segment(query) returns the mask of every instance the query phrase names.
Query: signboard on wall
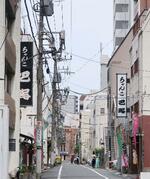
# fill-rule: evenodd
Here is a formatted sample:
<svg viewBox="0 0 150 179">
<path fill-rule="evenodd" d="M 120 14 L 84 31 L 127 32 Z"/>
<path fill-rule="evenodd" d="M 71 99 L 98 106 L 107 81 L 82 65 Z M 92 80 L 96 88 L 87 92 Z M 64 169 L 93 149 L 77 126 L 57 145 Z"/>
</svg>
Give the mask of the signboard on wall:
<svg viewBox="0 0 150 179">
<path fill-rule="evenodd" d="M 32 106 L 33 104 L 32 85 L 33 87 L 33 42 L 26 41 L 28 42 L 21 42 L 21 53 L 20 70 L 20 106 Z"/>
<path fill-rule="evenodd" d="M 117 91 L 116 106 L 117 104 L 116 116 L 119 118 L 127 117 L 127 74 L 125 73 L 118 73 L 120 74 L 116 74 L 116 82 L 117 88 L 116 86 Z"/>
</svg>

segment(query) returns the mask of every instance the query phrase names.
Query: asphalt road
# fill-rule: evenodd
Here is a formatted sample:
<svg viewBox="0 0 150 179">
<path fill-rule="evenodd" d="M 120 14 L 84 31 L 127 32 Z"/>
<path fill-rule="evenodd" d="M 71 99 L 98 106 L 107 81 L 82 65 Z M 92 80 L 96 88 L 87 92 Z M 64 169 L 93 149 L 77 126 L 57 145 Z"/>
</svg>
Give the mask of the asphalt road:
<svg viewBox="0 0 150 179">
<path fill-rule="evenodd" d="M 124 175 L 123 176 L 119 175 L 119 173 L 101 169 L 93 169 L 88 166 L 78 165 L 74 164 L 70 164 L 69 162 L 67 163 L 63 163 L 61 166 L 50 169 L 46 172 L 43 173 L 41 179 L 131 179 L 131 177 Z"/>
</svg>

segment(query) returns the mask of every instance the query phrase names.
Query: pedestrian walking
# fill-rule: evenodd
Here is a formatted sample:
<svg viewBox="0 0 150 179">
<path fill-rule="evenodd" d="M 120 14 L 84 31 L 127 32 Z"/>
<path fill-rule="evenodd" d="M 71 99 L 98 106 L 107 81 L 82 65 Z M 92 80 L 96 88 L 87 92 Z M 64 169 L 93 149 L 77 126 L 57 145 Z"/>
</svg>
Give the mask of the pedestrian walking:
<svg viewBox="0 0 150 179">
<path fill-rule="evenodd" d="M 74 155 L 71 155 L 71 162 L 73 165 L 74 159 Z"/>
<path fill-rule="evenodd" d="M 96 161 L 96 157 L 94 156 L 93 155 L 92 162 L 92 167 L 95 168 Z"/>
<path fill-rule="evenodd" d="M 77 156 L 77 160 L 76 158 L 77 161 L 77 164 L 79 164 L 79 156 Z"/>
<path fill-rule="evenodd" d="M 96 166 L 94 167 L 99 168 L 100 167 L 99 162 L 99 157 L 97 155 L 96 160 Z"/>
</svg>

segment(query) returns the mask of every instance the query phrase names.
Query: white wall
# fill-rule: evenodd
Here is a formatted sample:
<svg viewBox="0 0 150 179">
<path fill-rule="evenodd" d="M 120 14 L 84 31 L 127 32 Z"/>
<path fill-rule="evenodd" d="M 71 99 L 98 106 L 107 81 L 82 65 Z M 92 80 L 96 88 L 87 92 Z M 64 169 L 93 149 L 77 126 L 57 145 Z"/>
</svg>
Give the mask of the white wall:
<svg viewBox="0 0 150 179">
<path fill-rule="evenodd" d="M 9 171 L 11 171 L 18 167 L 19 165 L 19 144 L 20 126 L 20 95 L 19 97 L 20 91 L 20 82 L 19 84 L 20 78 L 20 22 L 20 3 L 18 3 L 18 9 L 17 7 L 16 17 L 14 23 L 12 27 L 12 37 L 16 47 L 16 66 L 15 75 L 12 88 L 12 96 L 14 100 L 15 98 L 16 114 L 16 118 L 15 129 L 13 133 L 12 134 L 10 130 L 9 136 L 10 134 L 10 138 L 12 138 L 16 139 L 16 151 L 14 152 L 9 152 Z"/>
<path fill-rule="evenodd" d="M 0 149 L 1 147 L 0 154 L 0 178 L 4 178 L 7 179 L 8 177 L 8 153 L 9 147 L 8 149 L 9 133 L 9 110 L 7 106 L 1 105 L 0 106 Z"/>
<path fill-rule="evenodd" d="M 104 92 L 98 93 L 100 94 L 95 97 L 95 108 L 96 114 L 95 112 L 96 120 L 96 141 L 95 146 L 96 148 L 105 147 L 106 150 L 106 146 L 105 133 L 104 131 L 105 129 L 108 125 L 108 119 L 107 102 L 107 93 L 106 91 Z M 101 113 L 101 109 L 104 108 L 104 114 Z M 103 146 L 101 143 L 102 141 L 104 144 Z"/>
<path fill-rule="evenodd" d="M 90 153 L 89 148 L 90 143 L 89 145 L 90 130 L 90 128 L 92 126 L 89 125 L 90 119 L 90 115 L 91 113 L 89 109 L 86 110 L 85 110 L 80 114 L 82 114 L 81 123 L 81 144 L 82 154 L 82 158 L 86 159 L 87 161 L 90 157 Z"/>
<path fill-rule="evenodd" d="M 141 85 L 141 92 L 143 96 L 143 104 L 140 105 L 142 105 L 141 108 L 143 108 L 143 114 L 146 115 L 150 115 L 150 83 L 150 51 L 150 33 L 150 10 L 148 13 L 148 16 L 144 24 L 142 30 L 143 30 L 142 37 L 141 41 L 142 39 L 141 46 L 142 44 L 141 53 L 142 53 L 141 56 L 143 59 L 141 60 L 143 64 L 142 65 L 142 70 L 141 68 L 142 74 L 141 78 L 143 78 Z"/>
<path fill-rule="evenodd" d="M 4 79 L 5 69 L 5 44 L 4 44 L 1 49 L 0 52 L 0 104 L 4 104 L 4 80 L 1 79 Z M 4 40 L 5 38 L 5 29 L 6 31 L 5 26 L 5 7 L 4 9 L 5 5 L 5 0 L 1 0 L 0 3 L 1 10 L 0 11 L 0 43 L 1 41 L 0 45 Z"/>
</svg>

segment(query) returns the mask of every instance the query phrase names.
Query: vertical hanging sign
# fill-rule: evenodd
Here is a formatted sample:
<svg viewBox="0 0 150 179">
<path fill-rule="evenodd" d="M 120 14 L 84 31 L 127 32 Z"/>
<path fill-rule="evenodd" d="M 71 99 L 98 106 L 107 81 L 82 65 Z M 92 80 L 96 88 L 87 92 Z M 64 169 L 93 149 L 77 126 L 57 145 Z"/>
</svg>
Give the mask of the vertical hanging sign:
<svg viewBox="0 0 150 179">
<path fill-rule="evenodd" d="M 122 117 L 127 117 L 127 74 L 123 73 L 121 74 L 116 74 L 116 82 L 117 86 L 116 90 L 117 88 L 117 92 L 116 105 L 117 105 L 116 116 L 121 118 Z"/>
<path fill-rule="evenodd" d="M 32 90 L 33 80 L 33 42 L 29 42 L 30 41 L 26 42 L 21 42 L 21 54 L 20 71 L 20 102 L 20 106 L 32 106 L 33 102 Z"/>
</svg>

